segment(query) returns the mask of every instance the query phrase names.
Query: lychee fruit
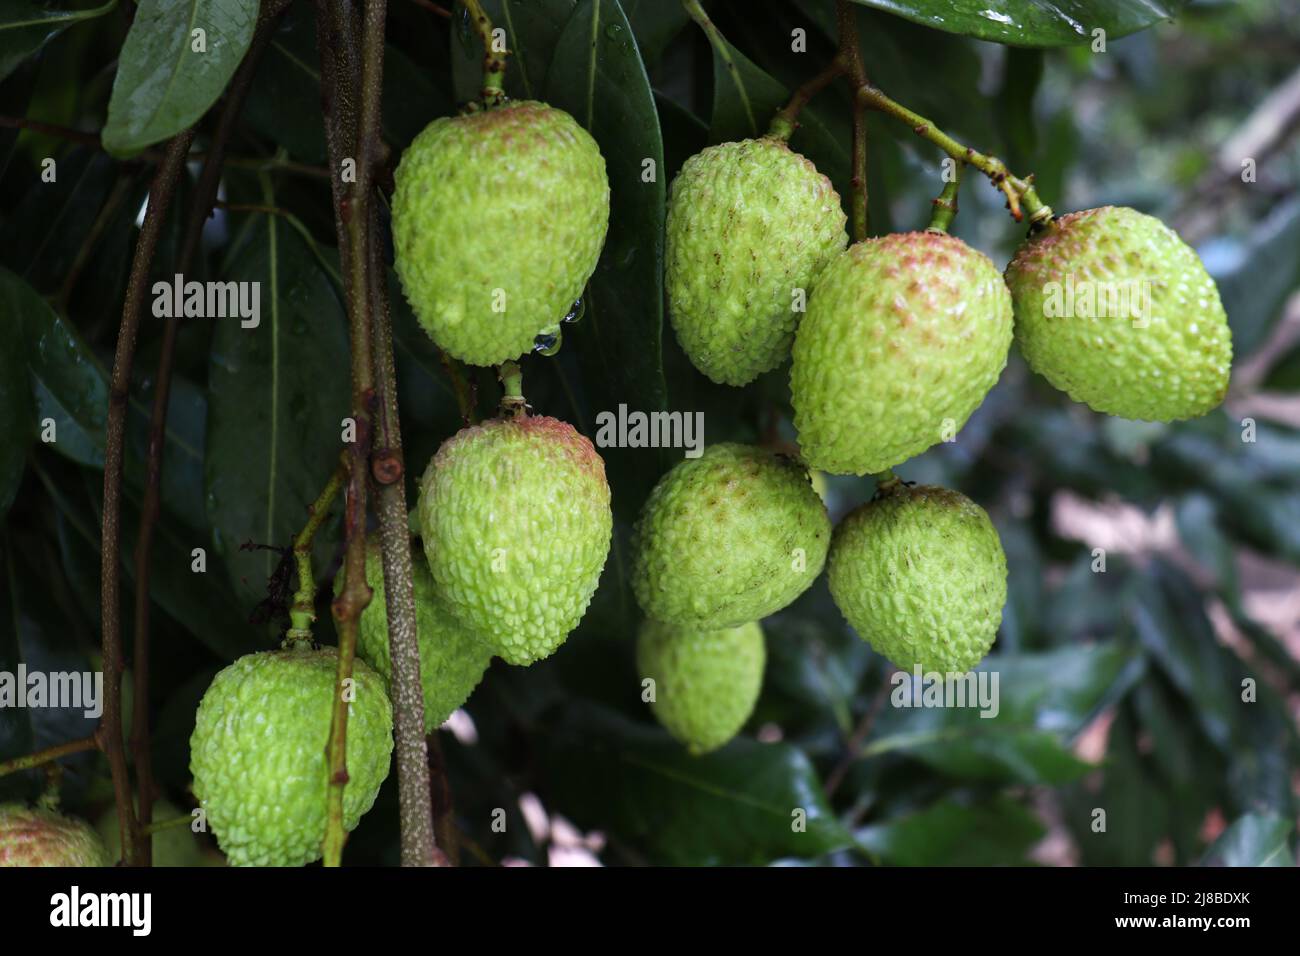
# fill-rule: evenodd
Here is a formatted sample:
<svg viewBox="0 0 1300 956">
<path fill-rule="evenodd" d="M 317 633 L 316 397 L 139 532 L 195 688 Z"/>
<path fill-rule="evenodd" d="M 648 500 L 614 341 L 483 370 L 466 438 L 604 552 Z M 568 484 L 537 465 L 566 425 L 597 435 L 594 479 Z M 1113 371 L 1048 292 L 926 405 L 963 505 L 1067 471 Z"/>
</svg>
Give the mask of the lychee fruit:
<svg viewBox="0 0 1300 956">
<path fill-rule="evenodd" d="M 552 653 L 579 623 L 598 584 L 609 551 L 613 519 L 603 460 L 588 440 L 567 423 L 543 415 L 495 419 L 462 430 L 442 444 L 421 479 L 418 515 L 428 562 L 439 595 L 458 622 L 509 664 L 528 664 Z"/>
<path fill-rule="evenodd" d="M 966 496 L 951 490 L 925 486 L 907 487 L 898 483 L 883 486 L 880 496 L 847 515 L 836 528 L 828 562 L 831 595 L 850 626 L 895 665 L 910 672 L 918 664 L 924 672 L 958 673 L 970 670 L 985 656 L 995 639 L 1006 597 L 1007 567 L 999 536 L 986 512 Z"/>
<path fill-rule="evenodd" d="M 647 620 L 642 624 L 637 643 L 637 664 L 641 678 L 654 680 L 653 714 L 669 733 L 697 756 L 717 749 L 733 739 L 751 715 L 762 686 L 766 653 L 762 630 L 755 621 L 730 629 L 706 631 Z"/>
<path fill-rule="evenodd" d="M 218 673 L 199 704 L 190 744 L 194 793 L 207 815 L 207 823 L 232 866 L 301 866 L 320 858 L 326 830 L 328 771 L 326 755 L 336 688 L 337 650 L 331 646 L 313 650 L 300 642 L 284 649 L 245 655 Z M 347 783 L 343 794 L 343 827 L 350 832 L 372 805 L 388 772 L 393 747 L 391 706 L 381 677 L 359 659 L 354 664 L 346 742 Z"/>
<path fill-rule="evenodd" d="M 1195 251 L 1160 220 L 1125 207 L 1106 206 L 1065 215 L 1022 244 L 1007 269 L 1006 277 L 1014 302 L 1016 340 L 1028 364 L 1057 388 L 1096 411 L 1132 419 L 1166 422 L 1199 417 L 1219 405 L 1227 392 L 1232 358 L 1231 334 L 1216 286 Z"/>
<path fill-rule="evenodd" d="M 1004 367 L 1012 337 L 1011 298 L 1001 276 L 988 258 L 956 238 L 934 230 L 892 234 L 857 243 L 831 263 L 817 285 L 794 340 L 791 387 L 800 451 L 810 466 L 834 474 L 879 473 L 955 436 L 995 383 Z"/>
<path fill-rule="evenodd" d="M 637 599 L 649 618 L 702 631 L 733 627 L 760 619 L 789 605 L 812 583 L 824 565 L 832 528 L 824 504 L 813 487 L 807 469 L 795 460 L 760 448 L 727 442 L 709 447 L 699 458 L 683 460 L 660 479 L 645 502 L 635 532 L 632 583 Z"/>
<path fill-rule="evenodd" d="M 440 347 L 462 361 L 476 365 L 500 364 L 531 350 L 538 335 L 556 328 L 580 297 L 597 264 L 609 221 L 609 187 L 603 158 L 594 139 L 568 113 L 536 101 L 516 101 L 459 116 L 435 119 L 405 150 L 395 174 L 392 221 L 396 268 L 406 297 L 420 323 Z"/>
<path fill-rule="evenodd" d="M 776 138 L 764 137 L 714 145 L 687 160 L 672 184 L 667 214 L 665 279 L 670 318 L 683 350 L 699 370 L 718 384 L 744 385 L 786 359 L 804 303 L 827 264 L 847 246 L 846 218 L 833 185 L 810 161 Z"/>
<path fill-rule="evenodd" d="M 20 803 L 0 804 L 0 867 L 106 867 L 112 863 L 102 840 L 92 827 L 84 821 L 49 810 L 28 807 Z"/>
</svg>

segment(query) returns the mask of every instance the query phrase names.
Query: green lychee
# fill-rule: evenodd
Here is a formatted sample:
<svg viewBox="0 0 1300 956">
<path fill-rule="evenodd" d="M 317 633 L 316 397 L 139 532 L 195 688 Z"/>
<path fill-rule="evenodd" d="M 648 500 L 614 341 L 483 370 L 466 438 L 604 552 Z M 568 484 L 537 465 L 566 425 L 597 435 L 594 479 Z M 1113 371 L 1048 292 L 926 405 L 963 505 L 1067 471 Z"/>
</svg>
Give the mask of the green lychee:
<svg viewBox="0 0 1300 956">
<path fill-rule="evenodd" d="M 1097 411 L 1132 419 L 1170 421 L 1197 417 L 1220 405 L 1228 389 L 1232 355 L 1231 335 L 1216 285 L 1194 250 L 1160 220 L 1129 208 L 1108 206 L 1064 215 L 1021 246 L 1005 272 L 1014 301 L 1016 340 L 1028 364 L 1057 388 Z"/>
<path fill-rule="evenodd" d="M 1012 336 L 1012 301 L 1000 274 L 987 257 L 945 233 L 925 231 L 886 235 L 855 244 L 830 265 L 818 283 L 796 335 L 791 374 L 791 390 L 800 450 L 810 466 L 835 474 L 879 473 L 955 436 L 997 380 L 1005 364 Z"/>
<path fill-rule="evenodd" d="M 422 549 L 413 541 L 412 551 L 417 633 L 424 704 L 424 729 L 429 732 L 444 723 L 451 713 L 464 704 L 479 683 L 493 656 L 490 649 L 456 621 L 440 600 Z M 366 579 L 372 590 L 372 601 L 361 614 L 356 652 L 379 673 L 391 690 L 392 673 L 381 549 L 378 535 L 370 535 L 366 543 Z M 344 578 L 340 573 L 335 580 L 335 593 L 341 592 Z"/>
<path fill-rule="evenodd" d="M 578 300 L 597 263 L 609 222 L 609 189 L 604 160 L 595 141 L 568 113 L 539 102 L 518 101 L 464 115 L 436 119 L 405 150 L 395 174 L 392 220 L 396 267 L 406 297 L 421 324 L 439 346 L 460 360 L 477 365 L 498 364 L 530 351 L 538 334 L 556 328 Z"/>
<path fill-rule="evenodd" d="M 579 623 L 597 586 L 610 546 L 613 520 L 604 463 L 589 440 L 566 423 L 543 415 L 491 420 L 462 430 L 443 443 L 422 477 L 418 512 L 428 563 L 440 596 L 459 622 L 509 664 L 527 664 L 551 654 Z"/>
<path fill-rule="evenodd" d="M 807 469 L 797 461 L 760 448 L 727 442 L 709 447 L 698 459 L 685 459 L 660 479 L 645 502 L 635 532 L 632 585 L 643 611 L 657 621 L 703 630 L 718 630 L 758 620 L 787 606 L 811 584 L 823 567 L 830 541 L 831 526 L 824 504 L 813 487 Z"/>
<path fill-rule="evenodd" d="M 104 867 L 113 864 L 100 837 L 88 823 L 50 810 L 31 808 L 19 803 L 0 804 L 0 867 Z"/>
<path fill-rule="evenodd" d="M 717 749 L 735 737 L 753 711 L 762 686 L 766 654 L 763 633 L 755 621 L 734 628 L 705 632 L 646 620 L 640 630 L 637 643 L 637 664 L 641 678 L 654 680 L 653 714 L 672 736 L 698 755 Z"/>
<path fill-rule="evenodd" d="M 186 868 L 219 865 L 220 855 L 205 853 L 199 838 L 188 824 L 163 828 L 152 835 L 152 866 L 157 867 L 179 867 Z M 95 828 L 106 846 L 110 861 L 121 857 L 121 837 L 118 813 L 115 806 L 111 806 L 99 818 Z M 191 816 L 165 799 L 154 800 L 151 819 L 156 822 Z"/>
<path fill-rule="evenodd" d="M 895 665 L 910 672 L 918 663 L 924 672 L 958 673 L 970 670 L 985 656 L 995 639 L 1006 597 L 1007 566 L 998 533 L 984 510 L 961 493 L 937 487 L 886 486 L 879 497 L 847 515 L 837 527 L 829 558 L 829 585 L 834 600 L 852 628 Z"/>
<path fill-rule="evenodd" d="M 190 742 L 194 794 L 207 814 L 207 823 L 232 866 L 301 866 L 320 858 L 326 830 L 328 771 L 326 756 L 335 692 L 337 649 L 328 646 L 314 651 L 298 643 L 290 648 L 246 655 L 219 672 L 200 701 Z M 343 826 L 350 832 L 372 805 L 388 772 L 393 745 L 391 708 L 381 677 L 359 659 L 355 662 L 346 743 L 347 782 L 343 799 Z"/>
<path fill-rule="evenodd" d="M 836 190 L 811 162 L 778 139 L 768 137 L 716 144 L 687 160 L 672 185 L 667 214 L 665 284 L 671 321 L 684 351 L 698 369 L 715 382 L 741 386 L 780 364 L 789 354 L 794 332 L 808 294 L 828 263 L 847 246 L 846 219 Z"/>
</svg>

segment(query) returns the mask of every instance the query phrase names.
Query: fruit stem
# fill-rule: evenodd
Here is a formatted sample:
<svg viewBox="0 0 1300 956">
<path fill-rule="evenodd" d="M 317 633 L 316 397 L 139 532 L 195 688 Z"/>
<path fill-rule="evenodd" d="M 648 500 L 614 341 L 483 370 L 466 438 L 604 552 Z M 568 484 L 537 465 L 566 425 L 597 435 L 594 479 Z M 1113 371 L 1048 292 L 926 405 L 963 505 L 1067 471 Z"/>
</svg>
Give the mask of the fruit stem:
<svg viewBox="0 0 1300 956">
<path fill-rule="evenodd" d="M 935 232 L 947 233 L 953 220 L 958 212 L 958 194 L 962 171 L 965 165 L 958 160 L 954 166 L 951 180 L 946 181 L 940 196 L 932 201 L 934 209 L 927 230 Z"/>
<path fill-rule="evenodd" d="M 503 387 L 503 396 L 501 402 L 501 410 L 503 415 L 509 415 L 515 417 L 521 417 L 525 415 L 527 406 L 522 390 L 522 372 L 518 363 L 514 361 L 508 361 L 501 364 L 498 369 L 498 375 Z"/>
<path fill-rule="evenodd" d="M 53 746 L 0 763 L 0 777 L 21 771 L 36 768 L 73 754 L 100 749 L 98 734 L 93 734 L 85 738 Z"/>
<path fill-rule="evenodd" d="M 347 479 L 347 457 L 342 457 L 318 497 L 308 508 L 309 516 L 307 522 L 294 539 L 293 548 L 299 583 L 290 611 L 291 626 L 286 635 L 286 645 L 301 641 L 309 643 L 312 639 L 312 625 L 316 618 L 315 609 L 316 586 L 312 566 L 312 553 L 314 537 L 322 526 L 338 493 Z"/>
<path fill-rule="evenodd" d="M 811 99 L 838 77 L 845 75 L 846 68 L 838 55 L 820 72 L 796 89 L 788 103 L 774 115 L 767 132 L 768 136 L 785 142 L 789 140 L 798 125 L 798 116 Z"/>
<path fill-rule="evenodd" d="M 878 497 L 893 493 L 896 489 L 902 486 L 902 481 L 894 473 L 891 469 L 886 469 L 879 473 L 872 475 L 877 484 L 876 495 Z"/>
<path fill-rule="evenodd" d="M 1029 213 L 1031 224 L 1041 224 L 1052 217 L 1051 209 L 1041 201 L 1033 187 L 1032 176 L 1022 179 L 1014 176 L 999 158 L 981 153 L 961 143 L 937 127 L 933 122 L 890 98 L 881 90 L 868 82 L 858 85 L 856 96 L 859 103 L 904 122 L 918 135 L 934 144 L 959 162 L 967 163 L 986 175 L 1007 197 L 1008 208 L 1015 219 L 1021 222 L 1025 212 Z"/>
<path fill-rule="evenodd" d="M 499 50 L 494 33 L 494 26 L 485 11 L 480 0 L 460 0 L 483 44 L 484 49 L 482 89 L 480 94 L 484 106 L 490 107 L 498 104 L 505 98 L 504 87 L 504 78 L 509 51 L 502 44 Z"/>
</svg>

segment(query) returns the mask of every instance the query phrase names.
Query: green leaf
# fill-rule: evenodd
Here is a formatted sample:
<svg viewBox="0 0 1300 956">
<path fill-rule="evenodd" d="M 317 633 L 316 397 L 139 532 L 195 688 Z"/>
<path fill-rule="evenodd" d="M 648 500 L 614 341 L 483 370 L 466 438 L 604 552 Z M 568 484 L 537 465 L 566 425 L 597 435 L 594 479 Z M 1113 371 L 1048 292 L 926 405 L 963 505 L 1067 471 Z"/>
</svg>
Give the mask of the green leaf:
<svg viewBox="0 0 1300 956">
<path fill-rule="evenodd" d="M 861 5 L 880 9 L 934 29 L 1014 46 L 1037 47 L 1068 46 L 1092 42 L 1094 30 L 1103 30 L 1109 41 L 1173 18 L 1181 4 L 1170 0 L 1062 0 L 1046 3 L 1013 3 L 1004 0 L 853 0 Z"/>
<path fill-rule="evenodd" d="M 1283 305 L 1300 280 L 1300 199 L 1292 199 L 1277 208 L 1251 231 L 1248 239 L 1237 251 L 1232 268 L 1215 276 L 1232 331 L 1234 350 L 1239 355 L 1248 355 L 1264 342 L 1275 321 L 1280 317 Z"/>
<path fill-rule="evenodd" d="M 141 0 L 120 56 L 102 139 L 105 148 L 114 155 L 127 156 L 172 136 L 196 122 L 220 96 L 250 46 L 258 15 L 259 0 Z"/>
<path fill-rule="evenodd" d="M 4 80 L 17 66 L 65 29 L 80 21 L 105 15 L 116 7 L 118 0 L 110 0 L 98 6 L 67 9 L 50 7 L 34 0 L 0 0 L 0 81 Z"/>
<path fill-rule="evenodd" d="M 317 497 L 340 453 L 342 422 L 349 409 L 349 360 L 343 305 L 327 273 L 300 235 L 274 215 L 255 222 L 250 242 L 238 253 L 225 279 L 260 283 L 261 320 L 256 328 L 244 328 L 238 319 L 218 319 L 213 339 L 209 383 L 210 398 L 205 463 L 207 509 L 217 550 L 227 563 L 241 607 L 247 611 L 265 596 L 267 582 L 281 556 L 272 550 L 240 551 L 245 542 L 286 548 L 307 517 L 307 506 Z"/>
<path fill-rule="evenodd" d="M 941 801 L 915 813 L 863 828 L 857 832 L 858 842 L 886 864 L 907 866 L 974 866 L 1025 865 L 1027 851 L 1042 838 L 1045 828 L 1030 810 L 1010 798 L 998 797 L 985 802 L 968 805 L 950 799 Z"/>
<path fill-rule="evenodd" d="M 563 329 L 565 341 L 577 349 L 593 409 L 614 412 L 620 404 L 649 414 L 667 407 L 662 357 L 663 297 L 663 235 L 665 216 L 664 155 L 654 98 L 630 28 L 617 0 L 582 0 L 556 44 L 554 60 L 547 79 L 548 101 L 570 112 L 595 138 L 606 160 L 611 192 L 610 226 L 600 261 L 584 295 L 585 313 L 580 321 Z M 610 471 L 616 511 L 629 520 L 663 467 L 663 456 L 646 450 L 605 448 L 601 450 Z"/>
<path fill-rule="evenodd" d="M 643 58 L 647 65 L 655 64 L 665 49 L 690 20 L 681 2 L 665 2 L 661 0 L 619 0 L 630 23 Z"/>
<path fill-rule="evenodd" d="M 653 862 L 673 865 L 764 864 L 783 857 L 811 858 L 852 844 L 852 837 L 831 813 L 814 769 L 803 752 L 787 744 L 763 744 L 742 736 L 715 753 L 695 758 L 657 726 L 633 722 L 602 708 L 575 704 L 548 740 L 546 769 L 559 806 L 583 828 L 599 828 L 638 847 Z M 805 817 L 806 829 L 796 826 Z"/>
<path fill-rule="evenodd" d="M 27 347 L 28 364 L 38 420 L 52 419 L 54 426 L 54 441 L 49 444 L 54 450 L 79 463 L 102 468 L 105 443 L 105 429 L 108 401 L 108 388 L 102 369 L 72 329 L 22 280 L 5 270 L 0 270 L 0 293 L 7 313 L 21 317 Z"/>
<path fill-rule="evenodd" d="M 1129 663 L 1127 651 L 1116 643 L 1091 646 L 1072 646 L 1045 653 L 997 655 L 986 660 L 974 673 L 989 675 L 987 689 L 992 692 L 992 677 L 997 676 L 996 716 L 983 717 L 981 707 L 902 707 L 899 702 L 909 698 L 905 689 L 894 685 L 889 701 L 861 755 L 867 757 L 893 752 L 903 753 L 949 775 L 964 779 L 1031 784 L 1054 784 L 1077 778 L 1092 768 L 1069 752 L 1067 744 L 1105 704 L 1123 694 L 1141 674 L 1141 658 Z"/>
<path fill-rule="evenodd" d="M 1295 852 L 1290 844 L 1294 828 L 1293 822 L 1275 814 L 1259 814 L 1251 813 L 1238 818 L 1225 830 L 1206 852 L 1199 865 L 1205 866 L 1250 867 L 1295 867 Z"/>
</svg>

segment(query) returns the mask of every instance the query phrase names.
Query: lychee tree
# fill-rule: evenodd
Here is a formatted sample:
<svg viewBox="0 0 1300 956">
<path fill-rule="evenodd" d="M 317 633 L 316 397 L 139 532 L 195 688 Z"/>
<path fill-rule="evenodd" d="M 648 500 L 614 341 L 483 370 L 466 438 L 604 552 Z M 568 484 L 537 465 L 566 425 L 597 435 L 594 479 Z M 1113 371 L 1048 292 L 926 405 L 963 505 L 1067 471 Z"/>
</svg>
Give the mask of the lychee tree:
<svg viewBox="0 0 1300 956">
<path fill-rule="evenodd" d="M 1294 292 L 1300 284 L 1293 54 L 1250 38 L 1293 36 L 1293 23 L 1269 6 L 1078 0 L 1068 6 L 902 0 L 410 0 L 140 3 L 0 10 L 0 320 L 10 322 L 0 362 L 0 673 L 104 673 L 103 715 L 63 701 L 0 709 L 0 863 L 161 864 L 475 864 L 598 853 L 603 862 L 913 864 L 1260 862 L 1294 854 L 1296 729 L 1284 702 L 1300 683 L 1294 622 L 1276 611 L 1300 564 L 1300 429 Z M 536 800 L 561 826 L 536 828 Z"/>
</svg>

